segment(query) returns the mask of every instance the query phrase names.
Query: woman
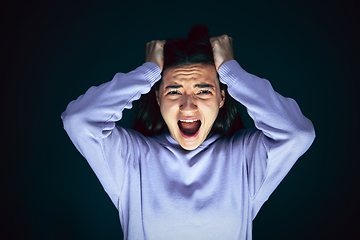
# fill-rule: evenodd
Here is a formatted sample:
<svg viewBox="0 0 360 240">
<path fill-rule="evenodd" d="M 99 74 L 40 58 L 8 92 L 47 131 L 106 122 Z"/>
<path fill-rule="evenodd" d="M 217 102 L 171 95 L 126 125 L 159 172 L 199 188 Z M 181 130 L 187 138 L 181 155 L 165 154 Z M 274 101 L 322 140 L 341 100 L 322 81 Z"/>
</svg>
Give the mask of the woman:
<svg viewBox="0 0 360 240">
<path fill-rule="evenodd" d="M 146 60 L 143 65 L 128 73 L 117 73 L 113 80 L 96 87 L 91 87 L 86 93 L 70 103 L 62 116 L 64 127 L 76 147 L 87 160 L 96 174 L 118 211 L 125 239 L 252 239 L 252 222 L 263 204 L 285 176 L 298 158 L 309 148 L 315 137 L 313 125 L 301 112 L 297 104 L 293 99 L 285 98 L 273 90 L 269 82 L 246 72 L 234 59 L 232 44 L 232 39 L 225 35 L 209 39 L 207 27 L 199 25 L 190 30 L 186 43 L 180 52 L 185 56 L 183 61 L 168 61 L 172 40 L 162 41 L 153 41 L 147 44 Z M 162 118 L 156 120 L 156 112 L 137 121 L 137 125 L 144 125 L 137 131 L 116 126 L 115 122 L 121 119 L 123 109 L 132 107 L 132 102 L 143 96 L 155 101 Z M 234 117 L 224 117 L 219 113 L 232 98 L 244 105 L 254 121 L 256 129 L 239 130 L 228 135 L 234 128 L 219 123 L 218 119 L 238 119 Z M 207 44 L 198 44 L 199 56 L 188 54 L 190 47 L 204 41 L 205 36 Z M 204 59 L 199 55 L 206 55 L 210 51 L 213 55 L 213 63 L 195 59 Z M 142 104 L 141 112 L 146 113 L 143 106 L 151 106 L 150 99 L 144 99 L 150 104 Z"/>
</svg>

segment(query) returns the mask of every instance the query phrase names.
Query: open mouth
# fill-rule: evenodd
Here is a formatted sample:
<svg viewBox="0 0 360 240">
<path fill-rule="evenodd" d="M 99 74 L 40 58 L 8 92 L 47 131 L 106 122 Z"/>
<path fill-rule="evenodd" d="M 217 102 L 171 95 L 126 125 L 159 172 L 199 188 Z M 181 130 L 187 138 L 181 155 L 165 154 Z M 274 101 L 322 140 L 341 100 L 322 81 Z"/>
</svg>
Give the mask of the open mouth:
<svg viewBox="0 0 360 240">
<path fill-rule="evenodd" d="M 195 119 L 193 120 L 179 120 L 178 123 L 179 128 L 181 132 L 185 135 L 190 137 L 195 135 L 197 134 L 199 130 L 201 125 L 201 121 L 199 119 Z"/>
</svg>

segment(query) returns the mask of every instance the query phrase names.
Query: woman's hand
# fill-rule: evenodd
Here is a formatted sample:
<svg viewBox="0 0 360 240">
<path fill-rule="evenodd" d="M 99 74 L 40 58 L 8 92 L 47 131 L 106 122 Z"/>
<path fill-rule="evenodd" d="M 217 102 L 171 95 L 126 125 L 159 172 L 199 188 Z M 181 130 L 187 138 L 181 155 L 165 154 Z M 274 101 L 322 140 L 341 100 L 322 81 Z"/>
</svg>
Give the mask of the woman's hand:
<svg viewBox="0 0 360 240">
<path fill-rule="evenodd" d="M 146 46 L 145 62 L 152 62 L 156 64 L 160 67 L 162 73 L 164 61 L 164 52 L 163 54 L 164 49 L 163 48 L 165 44 L 166 40 L 154 40 L 152 41 L 147 43 Z"/>
<path fill-rule="evenodd" d="M 217 37 L 212 37 L 210 38 L 210 42 L 212 47 L 215 65 L 217 71 L 218 71 L 221 65 L 226 62 L 234 59 L 233 42 L 232 38 L 225 34 L 224 35 Z"/>
</svg>

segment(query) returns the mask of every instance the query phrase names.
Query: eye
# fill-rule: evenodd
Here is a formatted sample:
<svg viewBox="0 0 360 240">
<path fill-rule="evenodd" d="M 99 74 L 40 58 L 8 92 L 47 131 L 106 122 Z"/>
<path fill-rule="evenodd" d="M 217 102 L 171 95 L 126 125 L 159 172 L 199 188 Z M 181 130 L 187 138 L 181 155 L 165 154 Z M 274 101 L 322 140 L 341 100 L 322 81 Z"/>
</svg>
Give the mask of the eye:
<svg viewBox="0 0 360 240">
<path fill-rule="evenodd" d="M 213 93 L 209 90 L 208 90 L 202 89 L 204 90 L 201 90 L 197 93 L 200 94 L 209 94 Z"/>
<path fill-rule="evenodd" d="M 169 92 L 165 94 L 168 95 L 174 95 L 179 94 L 181 93 L 175 90 L 171 90 L 173 91 L 169 91 Z"/>
</svg>

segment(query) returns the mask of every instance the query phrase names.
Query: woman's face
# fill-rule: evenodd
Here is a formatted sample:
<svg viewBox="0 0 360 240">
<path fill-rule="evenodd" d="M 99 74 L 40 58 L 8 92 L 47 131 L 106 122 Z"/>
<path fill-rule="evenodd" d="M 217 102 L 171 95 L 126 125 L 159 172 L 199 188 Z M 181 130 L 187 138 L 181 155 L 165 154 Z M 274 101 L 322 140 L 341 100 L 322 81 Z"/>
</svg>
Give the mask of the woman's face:
<svg viewBox="0 0 360 240">
<path fill-rule="evenodd" d="M 169 130 L 171 137 L 177 141 L 184 149 L 189 150 L 195 149 L 204 142 L 210 132 L 214 122 L 217 117 L 219 110 L 223 105 L 225 100 L 225 94 L 224 90 L 220 90 L 219 81 L 217 77 L 216 69 L 212 65 L 204 64 L 194 64 L 187 66 L 173 67 L 166 70 L 163 74 L 163 79 L 158 91 L 156 93 L 157 101 L 159 105 L 162 116 Z"/>
</svg>

